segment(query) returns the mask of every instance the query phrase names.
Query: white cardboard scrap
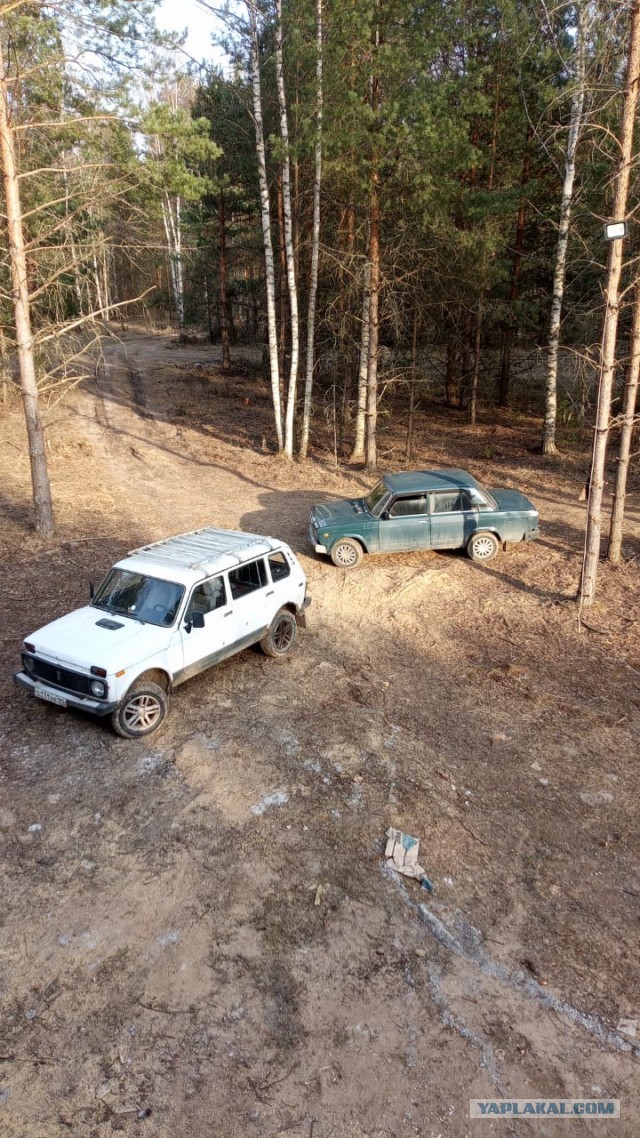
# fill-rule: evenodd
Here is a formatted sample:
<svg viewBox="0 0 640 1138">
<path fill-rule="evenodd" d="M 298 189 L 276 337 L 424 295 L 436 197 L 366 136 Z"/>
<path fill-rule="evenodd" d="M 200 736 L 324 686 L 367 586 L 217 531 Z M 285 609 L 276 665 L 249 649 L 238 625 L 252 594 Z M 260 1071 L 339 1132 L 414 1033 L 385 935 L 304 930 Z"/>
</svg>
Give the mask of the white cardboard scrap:
<svg viewBox="0 0 640 1138">
<path fill-rule="evenodd" d="M 386 832 L 387 841 L 385 851 L 385 857 L 387 861 L 396 871 L 405 876 L 413 878 L 419 881 L 426 877 L 426 871 L 418 862 L 420 846 L 420 840 L 410 836 L 399 830 L 390 827 Z"/>
</svg>

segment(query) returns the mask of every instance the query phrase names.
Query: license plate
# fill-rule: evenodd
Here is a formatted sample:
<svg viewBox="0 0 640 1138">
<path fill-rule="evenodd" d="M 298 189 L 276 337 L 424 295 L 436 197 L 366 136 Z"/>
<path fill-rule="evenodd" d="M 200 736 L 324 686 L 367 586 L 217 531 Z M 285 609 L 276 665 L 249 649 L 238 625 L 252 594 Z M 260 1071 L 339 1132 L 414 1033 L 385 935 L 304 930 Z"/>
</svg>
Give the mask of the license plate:
<svg viewBox="0 0 640 1138">
<path fill-rule="evenodd" d="M 67 699 L 45 687 L 39 685 L 35 685 L 34 690 L 34 695 L 38 698 L 56 705 L 63 707 L 67 707 Z"/>
</svg>

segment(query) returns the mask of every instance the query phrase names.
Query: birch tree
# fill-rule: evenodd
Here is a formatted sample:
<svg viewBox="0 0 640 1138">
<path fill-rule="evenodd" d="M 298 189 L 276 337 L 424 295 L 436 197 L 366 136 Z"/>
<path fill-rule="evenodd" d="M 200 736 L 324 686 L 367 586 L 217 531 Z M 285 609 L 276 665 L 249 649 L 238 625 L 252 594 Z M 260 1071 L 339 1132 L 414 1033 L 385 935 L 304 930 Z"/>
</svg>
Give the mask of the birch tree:
<svg viewBox="0 0 640 1138">
<path fill-rule="evenodd" d="M 542 447 L 544 455 L 556 455 L 557 387 L 558 355 L 568 247 L 576 170 L 576 156 L 584 121 L 586 85 L 586 43 L 588 24 L 588 0 L 582 0 L 575 5 L 577 28 L 575 67 L 575 84 L 571 104 L 569 127 L 565 157 L 563 182 L 553 284 L 553 291 L 547 353 L 547 365 L 545 395 L 545 411 Z"/>
<path fill-rule="evenodd" d="M 259 182 L 260 202 L 265 268 L 269 357 L 272 395 L 278 451 L 283 452 L 284 444 L 278 351 L 276 307 L 275 268 L 271 227 L 271 215 L 262 107 L 260 52 L 257 11 L 255 0 L 246 0 L 249 22 L 250 67 L 252 91 L 252 100 Z"/>
<path fill-rule="evenodd" d="M 98 72 L 103 54 L 111 43 L 110 67 L 117 70 L 117 63 L 126 55 L 131 63 L 137 52 L 128 53 L 126 28 L 133 29 L 117 3 L 63 3 L 52 7 L 36 1 L 16 0 L 5 7 L 0 24 L 0 135 L 7 243 L 13 315 L 13 345 L 17 354 L 28 441 L 36 530 L 47 539 L 53 535 L 54 521 L 44 439 L 42 396 L 59 399 L 70 383 L 83 379 L 83 367 L 74 337 L 78 328 L 88 329 L 104 311 L 100 291 L 92 304 L 82 296 L 82 271 L 92 264 L 100 239 L 91 229 L 91 203 L 102 198 L 113 203 L 128 182 L 128 173 L 115 169 L 106 152 L 113 136 L 119 92 L 117 77 L 108 85 L 102 76 L 91 75 L 98 95 L 82 85 L 82 72 L 68 62 L 64 41 L 73 40 L 76 53 L 91 49 Z M 87 355 L 100 336 L 93 328 L 82 345 Z M 143 24 L 149 17 L 149 6 L 141 3 L 139 17 Z M 112 40 L 116 25 L 120 37 L 114 50 Z"/>
<path fill-rule="evenodd" d="M 160 94 L 160 100 L 151 105 L 143 121 L 143 128 L 149 140 L 149 156 L 148 167 L 152 186 L 156 187 L 166 244 L 169 277 L 178 328 L 184 328 L 185 316 L 184 214 L 187 203 L 198 201 L 212 188 L 211 180 L 203 171 L 222 153 L 218 145 L 210 138 L 208 121 L 205 117 L 193 118 L 190 111 L 194 93 L 191 81 L 184 76 L 176 75 L 172 83 L 165 85 Z"/>
<path fill-rule="evenodd" d="M 367 382 L 369 351 L 370 323 L 370 277 L 371 265 L 367 257 L 364 272 L 364 281 L 362 295 L 362 304 L 358 380 L 356 412 L 355 434 L 351 457 L 351 462 L 363 461 L 365 456 L 366 413 L 367 407 Z"/>
<path fill-rule="evenodd" d="M 367 393 L 365 419 L 365 468 L 368 473 L 374 473 L 377 468 L 377 418 L 378 384 L 377 379 L 378 365 L 380 289 L 380 221 L 379 176 L 377 161 L 374 156 L 371 174 L 369 225 L 369 250 L 368 257 L 369 267 L 368 312 L 369 329 L 367 363 Z M 376 76 L 373 82 L 373 97 L 377 99 L 376 85 L 379 81 Z"/>
<path fill-rule="evenodd" d="M 276 0 L 275 49 L 276 78 L 282 147 L 282 196 L 284 227 L 284 242 L 286 258 L 286 270 L 289 304 L 290 330 L 290 369 L 286 404 L 284 454 L 289 459 L 293 458 L 294 438 L 294 422 L 299 356 L 299 327 L 298 304 L 293 236 L 291 181 L 291 167 L 289 145 L 289 131 L 284 74 L 283 43 L 282 0 Z"/>
<path fill-rule="evenodd" d="M 631 454 L 631 447 L 636 417 L 636 408 L 640 367 L 640 282 L 636 282 L 635 290 L 630 359 L 623 396 L 623 403 L 620 419 L 620 439 L 617 460 L 616 476 L 607 554 L 607 559 L 613 564 L 619 564 L 621 557 L 622 541 L 627 479 Z"/>
<path fill-rule="evenodd" d="M 613 384 L 615 372 L 620 283 L 623 261 L 622 239 L 611 240 L 606 283 L 606 303 L 601 346 L 601 365 L 591 470 L 584 558 L 579 591 L 581 605 L 592 605 L 595 595 L 601 536 L 605 462 L 609 433 Z M 617 221 L 626 218 L 628 194 L 633 154 L 634 127 L 640 76 L 640 0 L 634 0 L 630 9 L 626 75 L 620 133 L 619 150 L 612 215 Z"/>
<path fill-rule="evenodd" d="M 307 320 L 306 365 L 303 413 L 299 454 L 302 459 L 307 457 L 311 417 L 314 366 L 315 362 L 315 327 L 320 239 L 320 213 L 322 170 L 323 83 L 323 0 L 316 0 L 316 44 L 317 48 L 316 69 L 316 136 L 314 156 L 313 209 L 312 230 L 312 246 Z"/>
<path fill-rule="evenodd" d="M 0 151 L 2 159 L 4 193 L 5 197 L 16 342 L 23 402 L 28 439 L 36 530 L 46 539 L 51 539 L 54 531 L 53 510 L 37 384 L 31 316 L 31 305 L 28 283 L 27 258 L 24 235 L 22 209 L 15 150 L 14 134 L 11 123 L 4 57 L 4 45 L 0 42 Z"/>
</svg>

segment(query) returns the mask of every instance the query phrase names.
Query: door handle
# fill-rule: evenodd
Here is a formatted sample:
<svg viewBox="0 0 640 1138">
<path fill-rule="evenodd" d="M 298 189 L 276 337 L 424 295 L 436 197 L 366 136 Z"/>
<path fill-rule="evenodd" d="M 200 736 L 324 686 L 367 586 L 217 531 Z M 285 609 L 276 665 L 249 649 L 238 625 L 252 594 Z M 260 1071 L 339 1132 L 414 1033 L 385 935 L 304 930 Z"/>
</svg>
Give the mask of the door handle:
<svg viewBox="0 0 640 1138">
<path fill-rule="evenodd" d="M 223 614 L 225 618 L 226 617 L 227 617 L 233 613 L 233 610 L 229 610 Z"/>
<path fill-rule="evenodd" d="M 270 590 L 272 591 L 267 592 L 266 597 L 274 595 L 274 590 Z"/>
</svg>

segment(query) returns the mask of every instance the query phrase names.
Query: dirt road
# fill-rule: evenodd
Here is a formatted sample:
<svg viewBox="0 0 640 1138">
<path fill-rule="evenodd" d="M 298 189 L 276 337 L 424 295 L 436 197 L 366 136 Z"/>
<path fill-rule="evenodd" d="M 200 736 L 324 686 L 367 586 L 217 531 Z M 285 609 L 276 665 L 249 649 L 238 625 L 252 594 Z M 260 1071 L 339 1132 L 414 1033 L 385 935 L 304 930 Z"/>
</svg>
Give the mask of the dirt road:
<svg viewBox="0 0 640 1138">
<path fill-rule="evenodd" d="M 637 821 L 640 704 L 638 651 L 640 524 L 637 496 L 631 499 L 627 561 L 618 573 L 602 571 L 600 602 L 588 617 L 595 631 L 578 627 L 574 602 L 584 513 L 577 500 L 581 456 L 550 468 L 528 450 L 538 426 L 525 419 L 470 428 L 434 419 L 421 422 L 415 465 L 463 465 L 487 482 L 524 489 L 541 508 L 544 537 L 481 568 L 459 555 L 417 554 L 371 559 L 349 574 L 313 557 L 305 544 L 308 509 L 315 500 L 358 492 L 368 483 L 359 470 L 337 469 L 319 447 L 315 463 L 287 465 L 271 455 L 268 391 L 248 363 L 227 379 L 217 370 L 215 348 L 175 345 L 166 337 L 130 333 L 110 348 L 97 381 L 54 409 L 48 438 L 59 536 L 49 551 L 28 534 L 29 490 L 19 406 L 8 408 L 2 424 L 3 600 L 0 847 L 2 854 L 0 1132 L 14 1138 L 103 1138 L 116 1132 L 142 1138 L 298 1136 L 302 1138 L 454 1138 L 485 1133 L 554 1136 L 566 1125 L 552 1119 L 468 1121 L 470 1097 L 620 1098 L 622 1119 L 577 1123 L 582 1132 L 636 1136 L 640 1122 L 639 1045 L 615 1027 L 640 1012 L 637 965 L 640 886 Z M 176 691 L 167 727 L 145 742 L 118 740 L 104 725 L 30 701 L 10 683 L 23 635 L 86 600 L 87 588 L 128 548 L 204 524 L 275 534 L 290 542 L 302 558 L 314 603 L 294 655 L 278 663 L 250 650 Z M 420 837 L 434 896 L 385 872 L 381 854 L 390 824 Z M 387 438 L 386 468 L 400 467 L 401 440 Z"/>
</svg>

